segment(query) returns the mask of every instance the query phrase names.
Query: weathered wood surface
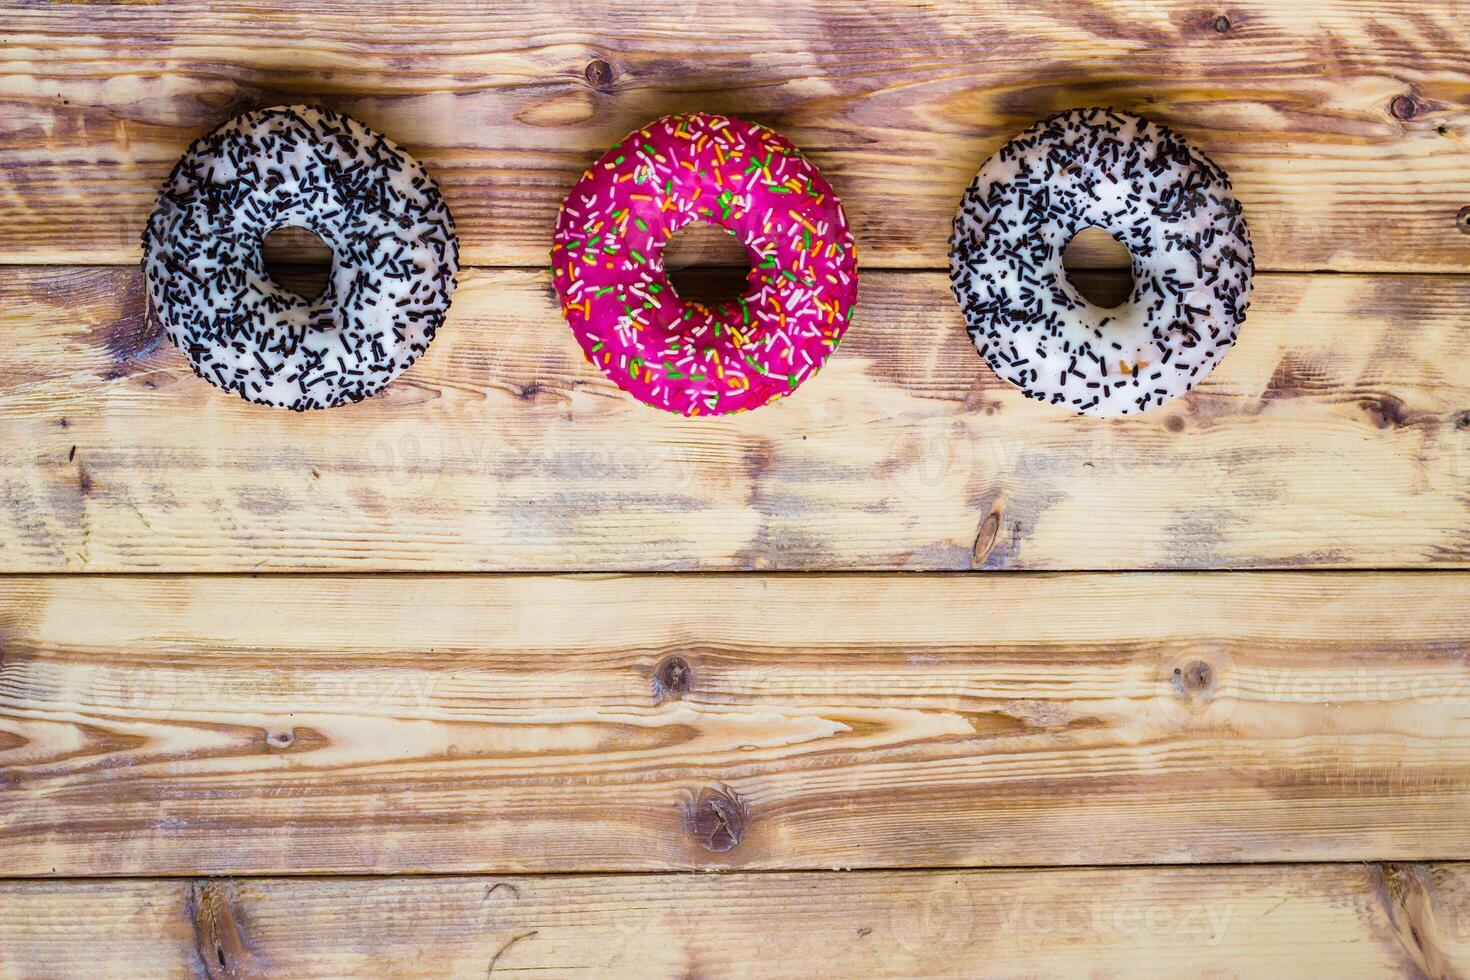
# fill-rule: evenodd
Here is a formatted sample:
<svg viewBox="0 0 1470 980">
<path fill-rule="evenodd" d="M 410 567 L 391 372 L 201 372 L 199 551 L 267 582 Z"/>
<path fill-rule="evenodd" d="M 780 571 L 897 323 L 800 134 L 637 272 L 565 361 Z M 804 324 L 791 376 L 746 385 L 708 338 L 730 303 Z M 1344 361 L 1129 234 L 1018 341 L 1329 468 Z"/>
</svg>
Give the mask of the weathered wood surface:
<svg viewBox="0 0 1470 980">
<path fill-rule="evenodd" d="M 1347 977 L 1462 977 L 1470 967 L 1470 871 L 1462 864 L 1361 865 L 1357 864 L 932 873 L 901 872 L 512 878 L 141 880 L 0 883 L 0 976 L 173 977 L 469 977 L 590 975 L 641 978 L 752 975 L 777 977 L 1054 976 L 1124 977 L 1235 976 Z"/>
<path fill-rule="evenodd" d="M 125 263 L 136 260 L 138 235 L 160 182 L 189 141 L 247 107 L 310 99 L 347 111 L 406 145 L 437 175 L 460 225 L 466 262 L 477 264 L 542 266 L 555 209 L 583 169 L 610 143 L 659 114 L 694 110 L 728 112 L 777 126 L 805 148 L 846 201 L 867 267 L 942 267 L 950 221 L 961 191 L 990 152 L 1041 115 L 1080 105 L 1103 104 L 1140 112 L 1176 128 L 1230 170 L 1246 208 L 1263 269 L 1470 271 L 1470 102 L 1470 10 L 1464 3 L 1238 0 L 1219 6 L 1187 0 L 1097 0 L 1054 7 L 947 0 L 926 3 L 660 0 L 633 5 L 582 2 L 406 5 L 388 0 L 282 4 L 253 2 L 104 5 L 7 3 L 0 10 L 0 202 L 0 262 Z"/>
<path fill-rule="evenodd" d="M 144 323 L 140 275 L 132 269 L 0 268 L 0 567 L 13 571 L 839 569 L 1002 569 L 1467 566 L 1470 555 L 1470 277 L 1261 276 L 1242 339 L 1198 391 L 1164 410 L 1119 420 L 1080 419 L 1027 399 L 995 377 L 970 345 L 940 273 L 871 273 L 854 328 L 823 372 L 790 397 L 755 414 L 688 421 L 640 406 L 583 360 L 539 271 L 468 272 L 444 331 L 425 357 L 380 396 L 360 405 L 302 416 L 249 405 L 193 377 L 181 353 Z"/>
<path fill-rule="evenodd" d="M 1470 575 L 1459 573 L 1272 573 L 889 576 L 365 577 L 56 576 L 6 579 L 0 592 L 0 869 L 26 875 L 905 867 L 1325 860 L 1435 860 L 1470 853 Z"/>
</svg>

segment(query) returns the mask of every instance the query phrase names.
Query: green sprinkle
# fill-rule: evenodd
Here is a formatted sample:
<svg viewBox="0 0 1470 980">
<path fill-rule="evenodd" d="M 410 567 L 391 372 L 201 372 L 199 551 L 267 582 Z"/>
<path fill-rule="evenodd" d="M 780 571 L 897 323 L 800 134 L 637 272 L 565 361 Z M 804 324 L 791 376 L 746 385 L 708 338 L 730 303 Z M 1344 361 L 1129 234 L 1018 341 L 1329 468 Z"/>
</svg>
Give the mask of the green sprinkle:
<svg viewBox="0 0 1470 980">
<path fill-rule="evenodd" d="M 596 291 L 595 298 L 599 298 L 609 293 L 613 292 L 615 287 L 611 286 L 605 286 Z"/>
<path fill-rule="evenodd" d="M 635 225 L 641 230 L 646 231 L 648 230 L 648 225 L 640 218 L 635 217 L 634 220 Z"/>
<path fill-rule="evenodd" d="M 636 250 L 630 250 L 631 255 L 639 264 L 643 264 L 647 262 L 647 258 Z"/>
<path fill-rule="evenodd" d="M 594 353 L 599 352 L 604 348 L 606 342 L 598 341 L 593 347 L 592 349 Z"/>
</svg>

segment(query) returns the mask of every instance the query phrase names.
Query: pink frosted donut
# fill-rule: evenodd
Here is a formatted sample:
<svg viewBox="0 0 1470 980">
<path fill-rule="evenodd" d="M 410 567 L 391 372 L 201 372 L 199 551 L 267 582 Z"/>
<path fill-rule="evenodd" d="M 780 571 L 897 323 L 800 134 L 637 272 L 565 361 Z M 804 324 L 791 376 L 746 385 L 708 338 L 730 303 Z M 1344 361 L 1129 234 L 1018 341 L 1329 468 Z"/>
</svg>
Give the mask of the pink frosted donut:
<svg viewBox="0 0 1470 980">
<path fill-rule="evenodd" d="M 636 398 L 654 407 L 686 415 L 721 414 L 757 408 L 789 392 L 813 375 L 837 346 L 852 317 L 857 290 L 855 249 L 842 206 L 825 180 L 788 140 L 767 128 L 723 116 L 698 114 L 664 117 L 629 135 L 597 161 L 566 198 L 557 222 L 552 249 L 553 279 L 566 318 L 589 360 Z M 715 308 L 682 301 L 671 287 L 663 268 L 663 245 L 677 230 L 696 220 L 725 227 L 744 244 L 752 263 L 745 295 Z"/>
</svg>

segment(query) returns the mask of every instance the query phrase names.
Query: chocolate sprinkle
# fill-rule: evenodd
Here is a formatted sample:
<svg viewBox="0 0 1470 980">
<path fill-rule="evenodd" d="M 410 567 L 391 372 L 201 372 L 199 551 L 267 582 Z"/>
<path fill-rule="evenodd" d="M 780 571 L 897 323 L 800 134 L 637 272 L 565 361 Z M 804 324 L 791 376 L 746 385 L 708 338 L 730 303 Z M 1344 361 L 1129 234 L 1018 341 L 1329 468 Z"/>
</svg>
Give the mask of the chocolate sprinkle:
<svg viewBox="0 0 1470 980">
<path fill-rule="evenodd" d="M 1242 211 L 1225 172 L 1167 128 L 1132 115 L 1091 107 L 1047 117 L 1001 148 L 984 166 L 963 196 L 951 242 L 951 282 L 973 342 L 995 371 L 1031 397 L 1090 415 L 1111 416 L 1144 410 L 1181 395 L 1203 378 L 1234 342 L 1248 304 L 1254 268 L 1252 249 Z M 1134 286 L 1129 301 L 1117 310 L 1103 310 L 1079 296 L 1061 264 L 1063 250 L 1078 230 L 1098 226 L 1130 249 Z"/>
<path fill-rule="evenodd" d="M 171 172 L 143 235 L 143 266 L 153 304 L 163 326 L 200 377 L 249 401 L 301 411 L 357 402 L 376 393 L 423 354 L 444 321 L 458 272 L 458 248 L 451 215 L 431 177 L 397 145 L 347 116 L 316 106 L 285 106 L 243 114 L 193 143 Z M 332 277 L 322 295 L 310 301 L 277 285 L 264 269 L 260 243 L 282 226 L 303 227 L 320 237 L 333 251 Z"/>
</svg>

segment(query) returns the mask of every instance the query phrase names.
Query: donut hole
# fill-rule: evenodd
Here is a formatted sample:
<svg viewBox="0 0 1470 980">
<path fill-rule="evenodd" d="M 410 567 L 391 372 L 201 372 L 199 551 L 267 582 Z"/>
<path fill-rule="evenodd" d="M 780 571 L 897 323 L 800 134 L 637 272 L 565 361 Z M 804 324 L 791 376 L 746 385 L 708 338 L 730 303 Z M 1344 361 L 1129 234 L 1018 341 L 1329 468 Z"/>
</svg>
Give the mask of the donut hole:
<svg viewBox="0 0 1470 980">
<path fill-rule="evenodd" d="M 1064 248 L 1062 258 L 1064 269 L 1074 290 L 1088 302 L 1105 309 L 1115 308 L 1127 301 L 1133 290 L 1133 281 L 1130 252 L 1123 242 L 1102 228 L 1088 227 L 1076 233 Z"/>
<path fill-rule="evenodd" d="M 282 226 L 268 233 L 262 241 L 262 260 L 266 272 L 276 284 L 308 301 L 314 301 L 320 298 L 331 278 L 333 259 L 332 250 L 319 236 L 306 228 L 295 226 Z"/>
<path fill-rule="evenodd" d="M 751 263 L 745 248 L 732 233 L 719 226 L 697 222 L 678 230 L 663 246 L 664 271 L 680 300 L 712 307 L 734 302 L 747 291 Z"/>
</svg>

